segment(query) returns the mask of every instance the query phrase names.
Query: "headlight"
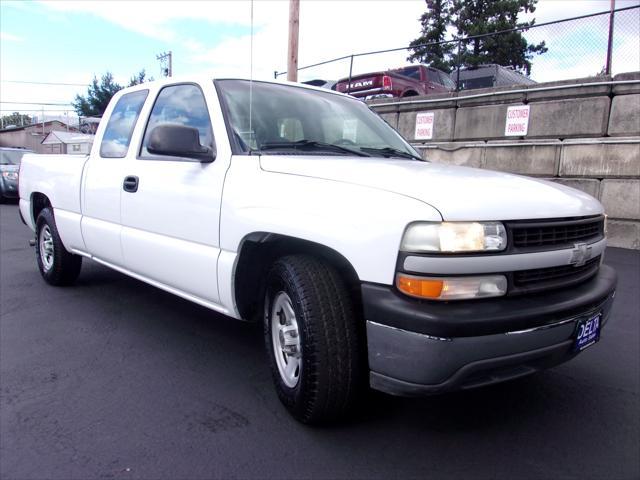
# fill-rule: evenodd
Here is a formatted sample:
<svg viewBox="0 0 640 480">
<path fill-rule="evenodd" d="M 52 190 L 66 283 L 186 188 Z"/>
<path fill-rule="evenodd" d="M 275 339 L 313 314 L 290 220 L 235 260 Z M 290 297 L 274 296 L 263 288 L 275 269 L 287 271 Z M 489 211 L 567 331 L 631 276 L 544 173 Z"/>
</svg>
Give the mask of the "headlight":
<svg viewBox="0 0 640 480">
<path fill-rule="evenodd" d="M 7 179 L 10 180 L 17 180 L 18 176 L 17 172 L 8 172 L 4 171 L 6 172 L 2 172 L 2 176 Z"/>
<path fill-rule="evenodd" d="M 442 301 L 495 297 L 505 295 L 507 290 L 507 278 L 503 275 L 494 275 L 459 277 L 419 277 L 400 273 L 396 279 L 396 285 L 399 290 L 407 295 L 417 298 Z"/>
<path fill-rule="evenodd" d="M 443 222 L 441 223 L 414 223 L 407 228 L 401 244 L 401 250 L 407 252 L 479 252 L 502 251 L 507 247 L 507 236 L 505 228 L 501 222 Z"/>
</svg>

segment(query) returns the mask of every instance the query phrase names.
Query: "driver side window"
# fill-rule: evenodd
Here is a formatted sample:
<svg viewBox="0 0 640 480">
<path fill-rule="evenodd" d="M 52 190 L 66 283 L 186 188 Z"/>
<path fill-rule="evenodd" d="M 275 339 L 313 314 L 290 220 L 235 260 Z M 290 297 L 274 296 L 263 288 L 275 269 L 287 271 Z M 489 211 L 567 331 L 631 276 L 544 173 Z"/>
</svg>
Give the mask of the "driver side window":
<svg viewBox="0 0 640 480">
<path fill-rule="evenodd" d="M 198 129 L 200 144 L 214 149 L 214 141 L 211 123 L 206 103 L 202 92 L 198 86 L 190 84 L 166 86 L 159 92 L 147 123 L 140 154 L 141 158 L 150 158 L 154 156 L 148 152 L 147 147 L 152 130 L 157 126 L 169 124 L 186 126 Z"/>
</svg>

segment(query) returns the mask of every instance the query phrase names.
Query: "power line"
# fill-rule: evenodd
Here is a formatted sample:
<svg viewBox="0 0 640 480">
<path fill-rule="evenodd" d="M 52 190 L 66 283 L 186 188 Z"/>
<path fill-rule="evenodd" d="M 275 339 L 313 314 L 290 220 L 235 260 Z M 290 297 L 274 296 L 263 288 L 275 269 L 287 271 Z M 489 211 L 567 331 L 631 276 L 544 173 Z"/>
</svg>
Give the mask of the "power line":
<svg viewBox="0 0 640 480">
<path fill-rule="evenodd" d="M 493 32 L 461 38 L 454 38 L 439 42 L 432 42 L 410 46 L 402 47 L 373 51 L 355 53 L 327 60 L 297 68 L 298 71 L 339 61 L 351 58 L 386 53 L 402 51 L 406 51 L 410 49 L 435 45 L 440 44 L 454 44 L 461 41 L 466 42 L 470 40 L 488 37 L 512 32 L 521 31 L 525 32 L 546 26 L 560 24 L 568 22 L 612 14 L 610 9 L 605 11 L 551 21 L 542 23 L 538 23 L 524 27 L 520 26 L 510 29 Z M 630 6 L 611 10 L 615 13 L 627 11 L 635 9 L 640 9 L 640 6 Z M 273 77 L 277 79 L 280 75 L 287 74 L 287 71 L 279 72 L 276 70 Z"/>
<path fill-rule="evenodd" d="M 29 112 L 42 112 L 43 109 L 0 109 L 0 112 L 10 112 L 14 113 Z M 61 113 L 68 112 L 72 113 L 76 111 L 72 109 L 61 110 L 55 109 L 44 109 L 45 112 L 57 112 Z"/>
<path fill-rule="evenodd" d="M 58 103 L 36 102 L 29 102 L 7 101 L 0 101 L 0 104 L 18 104 L 35 105 L 56 106 L 71 106 L 74 104 L 68 103 Z"/>
<path fill-rule="evenodd" d="M 74 86 L 85 86 L 87 87 L 91 85 L 89 84 L 74 83 L 52 82 L 31 81 L 17 80 L 0 80 L 1 82 L 6 83 L 30 84 L 45 85 L 51 85 Z"/>
</svg>

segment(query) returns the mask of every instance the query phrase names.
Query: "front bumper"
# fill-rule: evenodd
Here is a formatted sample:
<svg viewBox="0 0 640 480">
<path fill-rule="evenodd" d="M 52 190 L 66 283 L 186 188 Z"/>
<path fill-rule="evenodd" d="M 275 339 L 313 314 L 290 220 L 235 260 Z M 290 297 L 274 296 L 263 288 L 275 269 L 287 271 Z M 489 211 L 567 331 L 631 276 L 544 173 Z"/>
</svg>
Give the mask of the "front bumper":
<svg viewBox="0 0 640 480">
<path fill-rule="evenodd" d="M 476 387 L 512 379 L 567 361 L 577 355 L 573 350 L 573 339 L 578 321 L 597 312 L 602 312 L 601 329 L 609 319 L 615 293 L 617 277 L 613 268 L 603 265 L 596 277 L 576 287 L 535 295 L 461 302 L 438 303 L 413 300 L 396 292 L 390 287 L 364 284 L 362 289 L 365 317 L 367 321 L 367 337 L 371 387 L 391 394 L 415 396 Z"/>
</svg>

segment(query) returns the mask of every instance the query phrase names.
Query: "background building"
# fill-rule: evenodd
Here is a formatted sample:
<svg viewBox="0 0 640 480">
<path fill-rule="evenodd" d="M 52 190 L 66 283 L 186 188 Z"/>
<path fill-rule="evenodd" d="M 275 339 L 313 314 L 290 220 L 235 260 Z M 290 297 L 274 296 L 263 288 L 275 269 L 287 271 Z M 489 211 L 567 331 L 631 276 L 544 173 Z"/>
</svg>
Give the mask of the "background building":
<svg viewBox="0 0 640 480">
<path fill-rule="evenodd" d="M 0 130 L 0 146 L 5 147 L 24 148 L 39 153 L 47 153 L 46 147 L 42 143 L 46 136 L 53 131 L 65 132 L 77 132 L 77 129 L 66 124 L 58 120 L 54 120 L 20 127 L 11 127 Z"/>
<path fill-rule="evenodd" d="M 93 143 L 94 135 L 71 132 L 51 131 L 42 141 L 43 153 L 62 154 L 89 154 Z"/>
</svg>

